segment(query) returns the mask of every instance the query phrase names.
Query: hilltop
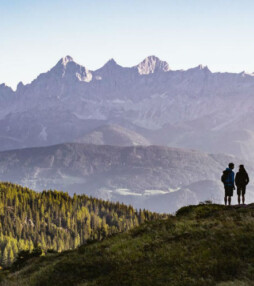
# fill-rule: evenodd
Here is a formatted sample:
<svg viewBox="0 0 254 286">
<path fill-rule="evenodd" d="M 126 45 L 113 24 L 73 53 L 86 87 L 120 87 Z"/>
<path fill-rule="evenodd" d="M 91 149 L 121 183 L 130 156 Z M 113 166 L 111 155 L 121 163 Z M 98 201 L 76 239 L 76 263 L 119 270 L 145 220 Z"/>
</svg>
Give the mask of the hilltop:
<svg viewBox="0 0 254 286">
<path fill-rule="evenodd" d="M 126 146 L 133 146 L 140 145 L 145 146 L 150 145 L 150 142 L 145 138 L 139 134 L 135 132 L 118 125 L 104 125 L 106 126 L 101 126 L 84 135 L 83 137 L 76 140 L 77 142 L 82 143 L 101 145 Z"/>
<path fill-rule="evenodd" d="M 253 229 L 254 219 L 254 204 L 250 205 L 244 208 L 232 207 L 210 204 L 200 204 L 202 205 L 184 207 L 177 212 L 176 216 L 172 216 L 167 219 L 148 222 L 126 233 L 118 234 L 102 241 L 80 246 L 77 250 L 56 254 L 49 254 L 43 257 L 33 259 L 27 262 L 26 266 L 17 272 L 4 273 L 9 277 L 0 285 L 19 285 L 40 286 L 44 285 L 65 286 L 69 285 L 90 286 L 102 285 L 107 286 L 148 285 L 194 286 L 231 286 L 235 285 L 248 286 L 253 285 L 254 254 L 254 233 Z"/>
</svg>

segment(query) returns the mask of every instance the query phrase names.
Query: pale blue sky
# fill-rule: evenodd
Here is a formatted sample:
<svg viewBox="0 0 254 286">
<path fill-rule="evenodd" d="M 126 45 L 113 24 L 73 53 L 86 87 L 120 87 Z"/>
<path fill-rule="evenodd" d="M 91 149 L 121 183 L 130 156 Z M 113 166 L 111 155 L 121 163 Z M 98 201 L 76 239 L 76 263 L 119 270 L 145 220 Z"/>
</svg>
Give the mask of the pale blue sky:
<svg viewBox="0 0 254 286">
<path fill-rule="evenodd" d="M 62 57 L 66 55 L 71 55 L 75 61 L 91 69 L 100 68 L 109 58 L 114 58 L 120 65 L 127 66 L 135 65 L 149 55 L 155 55 L 162 59 L 167 61 L 172 69 L 186 69 L 200 64 L 207 65 L 213 71 L 254 72 L 254 0 L 124 0 L 5 0 L 0 0 L 0 83 L 4 82 L 14 88 L 19 81 L 26 83 L 34 79 L 39 73 L 47 71 Z"/>
</svg>

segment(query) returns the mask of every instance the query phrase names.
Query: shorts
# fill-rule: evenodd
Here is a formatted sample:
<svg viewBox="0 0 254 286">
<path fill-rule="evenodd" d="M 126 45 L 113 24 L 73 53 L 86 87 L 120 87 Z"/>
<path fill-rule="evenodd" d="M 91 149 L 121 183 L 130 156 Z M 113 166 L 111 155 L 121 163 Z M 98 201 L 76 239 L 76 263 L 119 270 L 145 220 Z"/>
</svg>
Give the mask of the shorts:
<svg viewBox="0 0 254 286">
<path fill-rule="evenodd" d="M 230 196 L 230 197 L 233 196 L 233 191 L 234 187 L 232 186 L 225 186 L 225 197 Z"/>
<path fill-rule="evenodd" d="M 237 194 L 238 196 L 243 195 L 245 195 L 246 190 L 246 186 L 237 186 Z"/>
</svg>

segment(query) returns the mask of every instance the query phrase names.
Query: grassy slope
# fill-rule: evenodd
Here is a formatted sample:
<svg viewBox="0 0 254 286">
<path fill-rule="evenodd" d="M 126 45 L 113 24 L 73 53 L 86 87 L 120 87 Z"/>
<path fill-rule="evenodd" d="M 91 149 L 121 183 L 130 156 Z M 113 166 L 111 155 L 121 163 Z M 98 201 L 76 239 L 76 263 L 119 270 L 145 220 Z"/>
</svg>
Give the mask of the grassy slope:
<svg viewBox="0 0 254 286">
<path fill-rule="evenodd" d="M 201 205 L 182 208 L 175 217 L 164 220 L 149 222 L 128 232 L 116 235 L 101 242 L 97 242 L 83 246 L 76 250 L 37 258 L 32 261 L 19 272 L 8 274 L 8 280 L 0 285 L 35 285 L 40 286 L 52 285 L 56 286 L 71 285 L 87 286 L 94 285 L 115 285 L 119 286 L 130 285 L 169 285 L 173 286 L 212 285 L 228 286 L 237 285 L 241 286 L 254 285 L 251 281 L 254 277 L 254 205 L 250 205 L 246 208 L 232 208 L 216 205 Z"/>
</svg>

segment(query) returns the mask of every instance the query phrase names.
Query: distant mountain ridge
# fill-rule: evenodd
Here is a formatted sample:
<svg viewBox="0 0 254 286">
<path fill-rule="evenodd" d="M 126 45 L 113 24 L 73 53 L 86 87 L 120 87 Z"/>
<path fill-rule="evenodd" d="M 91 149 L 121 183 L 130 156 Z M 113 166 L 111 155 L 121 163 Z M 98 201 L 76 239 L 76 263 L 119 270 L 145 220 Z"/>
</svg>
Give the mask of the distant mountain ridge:
<svg viewBox="0 0 254 286">
<path fill-rule="evenodd" d="M 190 148 L 212 153 L 227 153 L 236 155 L 242 158 L 254 160 L 254 76 L 243 72 L 238 74 L 230 73 L 212 73 L 209 68 L 201 65 L 191 69 L 172 71 L 167 63 L 154 56 L 147 57 L 144 61 L 132 67 L 122 67 L 112 59 L 99 69 L 94 71 L 75 62 L 69 55 L 59 61 L 50 71 L 41 74 L 28 85 L 19 84 L 15 92 L 4 85 L 0 85 L 0 150 L 52 145 L 67 142 L 75 142 L 84 137 L 98 127 L 109 125 L 118 125 L 124 128 L 137 133 L 150 143 L 155 144 L 186 148 Z"/>
<path fill-rule="evenodd" d="M 182 206 L 190 203 L 195 204 L 205 200 L 210 200 L 217 202 L 223 202 L 223 188 L 220 179 L 221 173 L 230 161 L 234 161 L 237 166 L 241 161 L 231 156 L 219 155 L 211 155 L 196 151 L 158 146 L 139 146 L 123 147 L 103 145 L 76 144 L 63 144 L 46 147 L 24 149 L 0 152 L 0 180 L 13 182 L 40 191 L 47 189 L 55 189 L 67 191 L 71 194 L 76 193 L 89 195 L 113 201 L 120 201 L 138 208 L 144 208 L 159 212 L 172 212 Z M 248 187 L 247 202 L 253 197 L 253 188 L 252 184 Z M 247 170 L 252 174 L 254 169 L 247 165 Z"/>
<path fill-rule="evenodd" d="M 136 132 L 133 131 L 125 128 L 121 126 L 115 124 L 113 125 L 107 125 L 101 126 L 93 130 L 77 140 L 76 141 L 80 143 L 93 144 L 101 145 L 126 146 L 139 145 L 146 146 L 151 144 L 147 139 Z"/>
</svg>

